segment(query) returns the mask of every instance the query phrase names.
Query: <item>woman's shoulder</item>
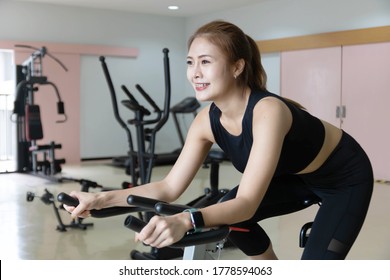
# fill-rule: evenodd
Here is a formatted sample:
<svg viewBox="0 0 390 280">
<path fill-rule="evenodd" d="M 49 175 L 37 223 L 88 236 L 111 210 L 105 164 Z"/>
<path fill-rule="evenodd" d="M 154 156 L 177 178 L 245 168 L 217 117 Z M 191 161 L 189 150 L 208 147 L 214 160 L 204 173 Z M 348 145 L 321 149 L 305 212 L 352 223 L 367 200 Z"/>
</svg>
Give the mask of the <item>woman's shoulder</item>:
<svg viewBox="0 0 390 280">
<path fill-rule="evenodd" d="M 252 106 L 254 111 L 255 110 L 268 110 L 281 109 L 281 108 L 285 109 L 286 107 L 286 103 L 281 96 L 278 95 L 267 91 L 252 91 L 251 95 L 249 99 L 248 106 Z"/>
<path fill-rule="evenodd" d="M 277 94 L 271 92 L 266 90 L 252 90 L 251 93 L 251 99 L 257 101 L 262 99 L 265 98 L 269 97 L 273 97 L 277 99 L 282 99 L 282 97 Z"/>
<path fill-rule="evenodd" d="M 197 139 L 198 138 L 212 142 L 214 141 L 214 139 L 212 135 L 210 121 L 209 112 L 211 105 L 212 104 L 207 104 L 209 105 L 204 106 L 197 114 L 194 120 L 191 125 L 189 133 L 189 135 L 193 135 L 191 136 L 197 135 Z"/>
<path fill-rule="evenodd" d="M 292 114 L 290 109 L 288 105 L 279 97 L 271 95 L 261 99 L 261 102 L 257 102 L 253 109 L 253 121 L 257 123 L 264 121 L 269 121 L 275 125 L 285 127 L 287 132 L 291 126 L 292 122 Z"/>
<path fill-rule="evenodd" d="M 198 113 L 197 113 L 193 123 L 201 126 L 207 124 L 205 123 L 209 123 L 209 112 L 212 105 L 213 104 L 208 104 L 204 106 L 203 106 Z"/>
</svg>

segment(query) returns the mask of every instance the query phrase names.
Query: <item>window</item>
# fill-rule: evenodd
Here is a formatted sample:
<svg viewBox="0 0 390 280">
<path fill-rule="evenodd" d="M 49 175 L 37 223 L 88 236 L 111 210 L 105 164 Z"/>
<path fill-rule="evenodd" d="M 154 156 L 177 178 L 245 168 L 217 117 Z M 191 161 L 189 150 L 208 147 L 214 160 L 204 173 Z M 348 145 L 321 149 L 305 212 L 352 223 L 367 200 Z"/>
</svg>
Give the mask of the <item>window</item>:
<svg viewBox="0 0 390 280">
<path fill-rule="evenodd" d="M 14 53 L 10 50 L 0 50 L 0 132 L 0 172 L 11 172 L 16 170 L 16 143 L 17 145 L 16 136 L 16 124 L 12 119 L 13 106 L 16 84 L 15 79 L 16 72 L 15 74 Z"/>
</svg>

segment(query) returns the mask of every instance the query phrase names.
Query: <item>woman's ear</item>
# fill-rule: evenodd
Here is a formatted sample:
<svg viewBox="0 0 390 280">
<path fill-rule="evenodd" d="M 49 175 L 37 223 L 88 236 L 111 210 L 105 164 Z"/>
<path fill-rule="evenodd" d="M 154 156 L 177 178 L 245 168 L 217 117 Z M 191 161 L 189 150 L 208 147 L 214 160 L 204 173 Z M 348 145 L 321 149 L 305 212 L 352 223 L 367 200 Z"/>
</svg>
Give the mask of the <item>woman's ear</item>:
<svg viewBox="0 0 390 280">
<path fill-rule="evenodd" d="M 245 62 L 244 59 L 239 59 L 234 65 L 233 74 L 236 79 L 243 71 L 245 66 Z"/>
</svg>

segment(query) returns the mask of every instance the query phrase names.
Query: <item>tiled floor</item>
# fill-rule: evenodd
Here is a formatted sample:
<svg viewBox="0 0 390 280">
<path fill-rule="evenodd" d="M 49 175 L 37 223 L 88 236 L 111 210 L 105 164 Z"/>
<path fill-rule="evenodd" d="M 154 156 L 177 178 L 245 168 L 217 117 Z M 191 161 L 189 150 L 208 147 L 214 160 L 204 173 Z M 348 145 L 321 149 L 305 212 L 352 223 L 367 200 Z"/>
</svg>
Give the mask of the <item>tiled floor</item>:
<svg viewBox="0 0 390 280">
<path fill-rule="evenodd" d="M 52 204 L 44 204 L 38 196 L 31 202 L 26 201 L 27 192 L 33 192 L 37 196 L 43 195 L 46 189 L 55 196 L 60 192 L 69 192 L 74 189 L 81 189 L 77 182 L 55 183 L 35 176 L 15 173 L 0 174 L 0 259 L 46 260 L 108 260 L 112 259 L 121 260 L 130 259 L 129 254 L 134 248 L 148 252 L 149 248 L 134 243 L 134 233 L 123 226 L 125 215 L 102 219 L 90 218 L 82 222 L 94 224 L 85 230 L 75 229 L 69 229 L 65 232 L 56 231 L 58 223 Z M 370 209 L 364 226 L 357 240 L 348 257 L 352 260 L 390 260 L 390 222 L 389 218 L 390 208 L 390 186 L 385 184 L 376 184 Z M 313 206 L 300 212 L 280 217 L 272 218 L 261 223 L 272 239 L 275 250 L 279 258 L 290 260 L 299 259 L 302 251 L 298 245 L 299 230 L 303 224 L 313 219 L 317 206 Z M 95 181 L 106 187 L 120 187 L 123 181 L 129 181 L 129 177 L 122 169 L 113 167 L 107 162 L 86 162 L 79 165 L 63 165 L 63 176 L 79 179 L 87 179 Z M 201 169 L 188 190 L 178 202 L 184 203 L 203 193 L 208 184 L 209 169 Z M 235 186 L 239 180 L 239 175 L 229 164 L 222 164 L 220 171 L 220 186 Z M 236 249 L 226 248 L 221 255 L 221 259 L 247 259 L 244 255 Z M 159 179 L 167 173 L 169 166 L 153 168 L 153 180 Z M 60 210 L 60 216 L 64 224 L 69 224 L 71 220 L 67 212 Z"/>
</svg>

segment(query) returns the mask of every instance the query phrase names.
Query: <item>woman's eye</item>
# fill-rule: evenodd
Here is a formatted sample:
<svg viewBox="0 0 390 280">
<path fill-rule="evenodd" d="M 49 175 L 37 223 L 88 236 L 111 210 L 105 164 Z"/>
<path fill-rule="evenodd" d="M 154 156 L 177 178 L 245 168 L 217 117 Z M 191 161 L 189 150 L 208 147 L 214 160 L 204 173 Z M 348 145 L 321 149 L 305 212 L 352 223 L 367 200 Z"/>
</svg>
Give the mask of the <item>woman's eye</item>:
<svg viewBox="0 0 390 280">
<path fill-rule="evenodd" d="M 207 60 L 202 60 L 201 63 L 204 64 L 208 64 L 210 62 Z"/>
<path fill-rule="evenodd" d="M 188 61 L 185 63 L 189 66 L 192 65 L 192 61 Z"/>
</svg>

